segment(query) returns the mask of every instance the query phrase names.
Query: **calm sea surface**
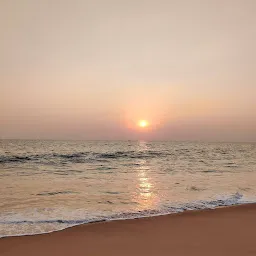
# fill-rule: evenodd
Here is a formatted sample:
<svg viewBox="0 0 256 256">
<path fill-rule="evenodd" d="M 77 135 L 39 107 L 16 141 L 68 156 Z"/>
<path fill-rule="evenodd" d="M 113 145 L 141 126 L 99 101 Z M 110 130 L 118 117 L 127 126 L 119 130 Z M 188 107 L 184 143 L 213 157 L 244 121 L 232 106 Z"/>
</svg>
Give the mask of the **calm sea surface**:
<svg viewBox="0 0 256 256">
<path fill-rule="evenodd" d="M 171 213 L 187 210 L 208 208 L 250 202 L 256 202 L 256 144 L 228 143 L 157 142 L 131 141 L 122 142 L 100 141 L 42 141 L 0 140 L 0 236 L 31 234 L 49 232 L 75 225 L 94 221 L 132 218 Z"/>
</svg>

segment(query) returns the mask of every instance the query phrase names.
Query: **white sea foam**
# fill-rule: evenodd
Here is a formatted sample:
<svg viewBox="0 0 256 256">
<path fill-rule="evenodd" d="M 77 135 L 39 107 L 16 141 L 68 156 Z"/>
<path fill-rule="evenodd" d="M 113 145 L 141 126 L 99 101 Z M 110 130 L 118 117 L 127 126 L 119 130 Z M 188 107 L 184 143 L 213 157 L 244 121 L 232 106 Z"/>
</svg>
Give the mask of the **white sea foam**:
<svg viewBox="0 0 256 256">
<path fill-rule="evenodd" d="M 56 218 L 44 215 L 37 211 L 36 209 L 29 215 L 34 217 L 32 218 L 28 218 L 22 215 L 18 213 L 10 213 L 7 215 L 2 217 L 0 221 L 0 226 L 2 229 L 3 234 L 0 234 L 0 237 L 28 235 L 43 234 L 61 230 L 78 225 L 97 222 L 108 221 L 132 219 L 166 215 L 193 210 L 214 209 L 220 207 L 253 203 L 256 203 L 256 199 L 244 199 L 242 194 L 237 193 L 230 196 L 219 196 L 216 200 L 208 201 L 198 201 L 177 205 L 171 205 L 163 207 L 160 209 L 151 209 L 135 212 L 128 212 L 118 213 L 107 216 L 100 216 L 96 217 L 91 214 L 93 213 L 86 213 L 81 210 L 77 210 L 70 212 L 64 209 L 56 209 L 54 214 L 61 213 L 62 218 Z M 65 216 L 69 216 L 69 218 L 63 218 Z"/>
</svg>

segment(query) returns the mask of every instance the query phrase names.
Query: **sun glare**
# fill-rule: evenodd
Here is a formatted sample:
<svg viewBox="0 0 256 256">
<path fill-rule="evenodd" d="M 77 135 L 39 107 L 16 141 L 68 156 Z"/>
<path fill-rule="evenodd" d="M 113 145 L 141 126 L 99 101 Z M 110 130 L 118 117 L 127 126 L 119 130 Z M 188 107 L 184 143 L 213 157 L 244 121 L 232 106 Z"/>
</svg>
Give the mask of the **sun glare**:
<svg viewBox="0 0 256 256">
<path fill-rule="evenodd" d="M 147 121 L 145 120 L 140 120 L 138 124 L 141 128 L 144 128 L 148 126 L 149 125 Z"/>
</svg>

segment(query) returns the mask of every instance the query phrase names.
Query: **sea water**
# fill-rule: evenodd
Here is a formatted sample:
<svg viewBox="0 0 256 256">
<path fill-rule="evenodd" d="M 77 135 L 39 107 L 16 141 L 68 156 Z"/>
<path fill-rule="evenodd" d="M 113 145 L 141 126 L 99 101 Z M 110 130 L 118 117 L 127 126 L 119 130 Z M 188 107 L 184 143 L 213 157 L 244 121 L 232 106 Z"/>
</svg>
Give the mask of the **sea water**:
<svg viewBox="0 0 256 256">
<path fill-rule="evenodd" d="M 180 212 L 187 210 L 201 209 L 252 202 L 256 202 L 256 143 L 213 143 L 191 142 L 158 142 L 136 141 L 78 141 L 0 140 L 0 237 L 18 235 L 44 233 L 62 229 L 79 224 L 97 221 L 136 218 Z"/>
</svg>

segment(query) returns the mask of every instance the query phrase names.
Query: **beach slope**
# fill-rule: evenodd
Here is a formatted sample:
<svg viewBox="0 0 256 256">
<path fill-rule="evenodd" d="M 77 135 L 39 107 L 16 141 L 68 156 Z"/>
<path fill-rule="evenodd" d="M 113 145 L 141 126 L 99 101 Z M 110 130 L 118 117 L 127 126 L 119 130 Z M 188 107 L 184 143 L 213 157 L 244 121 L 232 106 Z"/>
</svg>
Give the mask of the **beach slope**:
<svg viewBox="0 0 256 256">
<path fill-rule="evenodd" d="M 98 256 L 136 256 L 153 255 L 196 256 L 200 255 L 211 256 L 256 256 L 256 204 L 249 204 L 247 205 L 237 206 L 221 208 L 213 210 L 193 211 L 177 214 L 132 220 L 125 220 L 90 224 L 78 226 L 61 231 L 48 234 L 31 236 L 11 237 L 0 239 L 0 256 L 30 256 L 34 255 L 55 256 L 79 255 Z"/>
</svg>

